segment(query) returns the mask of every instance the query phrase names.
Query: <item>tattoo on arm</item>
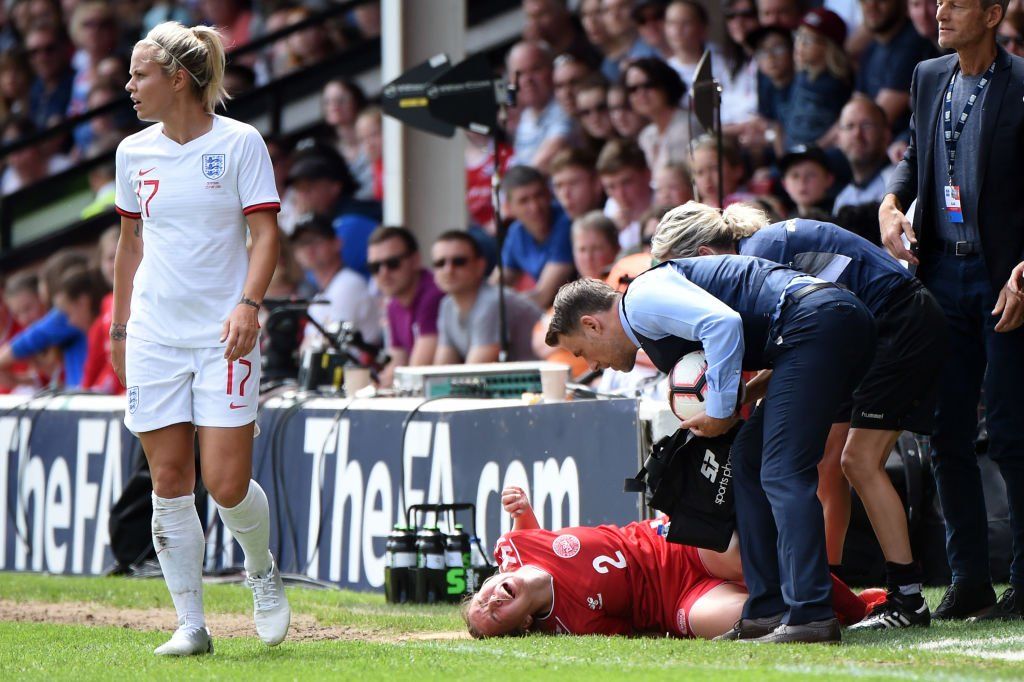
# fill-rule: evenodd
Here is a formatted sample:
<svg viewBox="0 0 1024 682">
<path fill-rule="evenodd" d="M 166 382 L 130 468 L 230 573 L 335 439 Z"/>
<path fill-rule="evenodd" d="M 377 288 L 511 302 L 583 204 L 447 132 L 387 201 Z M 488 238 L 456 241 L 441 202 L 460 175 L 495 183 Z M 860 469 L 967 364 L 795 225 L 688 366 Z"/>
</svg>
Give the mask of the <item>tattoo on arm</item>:
<svg viewBox="0 0 1024 682">
<path fill-rule="evenodd" d="M 135 221 L 134 232 L 135 237 L 139 237 L 141 233 L 141 223 L 140 219 Z"/>
<path fill-rule="evenodd" d="M 127 327 L 125 324 L 112 323 L 110 330 L 110 336 L 113 341 L 124 341 L 127 337 L 126 331 Z"/>
</svg>

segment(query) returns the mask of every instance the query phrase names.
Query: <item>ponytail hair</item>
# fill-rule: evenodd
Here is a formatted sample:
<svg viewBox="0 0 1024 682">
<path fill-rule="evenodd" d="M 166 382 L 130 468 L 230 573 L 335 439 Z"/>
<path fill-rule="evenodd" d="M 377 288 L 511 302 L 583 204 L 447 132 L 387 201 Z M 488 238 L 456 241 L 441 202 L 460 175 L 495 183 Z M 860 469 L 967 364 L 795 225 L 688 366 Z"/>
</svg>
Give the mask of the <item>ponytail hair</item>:
<svg viewBox="0 0 1024 682">
<path fill-rule="evenodd" d="M 210 114 L 229 97 L 224 87 L 224 75 L 226 63 L 225 49 L 220 34 L 213 28 L 205 26 L 186 27 L 175 21 L 168 21 L 155 26 L 135 47 L 146 46 L 153 48 L 151 60 L 159 65 L 164 73 L 170 78 L 179 68 L 188 75 L 192 91 Z"/>
<path fill-rule="evenodd" d="M 698 256 L 698 247 L 703 246 L 729 246 L 742 238 L 750 236 L 769 223 L 765 212 L 753 206 L 740 203 L 730 205 L 724 211 L 692 200 L 671 210 L 662 218 L 652 239 L 652 256 L 662 261 L 672 259 Z"/>
</svg>

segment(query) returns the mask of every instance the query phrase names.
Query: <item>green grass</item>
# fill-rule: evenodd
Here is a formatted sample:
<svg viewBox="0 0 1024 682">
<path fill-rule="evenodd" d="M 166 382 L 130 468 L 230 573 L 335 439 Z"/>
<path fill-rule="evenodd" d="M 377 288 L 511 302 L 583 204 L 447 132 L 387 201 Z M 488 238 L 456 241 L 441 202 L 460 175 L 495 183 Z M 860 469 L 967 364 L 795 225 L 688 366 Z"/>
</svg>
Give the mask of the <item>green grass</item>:
<svg viewBox="0 0 1024 682">
<path fill-rule="evenodd" d="M 366 680 L 539 679 L 667 679 L 764 680 L 810 678 L 876 680 L 1024 679 L 1024 624 L 937 624 L 930 629 L 890 633 L 850 633 L 842 647 L 793 646 L 787 647 L 646 638 L 548 637 L 484 641 L 399 639 L 413 632 L 459 630 L 461 623 L 454 607 L 398 607 L 385 604 L 381 596 L 339 591 L 314 591 L 295 588 L 288 592 L 295 612 L 314 615 L 320 623 L 348 625 L 373 636 L 371 641 L 350 640 L 289 642 L 270 650 L 253 639 L 215 639 L 215 656 L 170 660 L 153 657 L 150 651 L 166 639 L 167 633 L 136 631 L 122 628 L 35 624 L 0 623 L 0 680 L 48 679 L 235 679 L 256 680 L 341 678 Z M 127 608 L 172 608 L 162 581 L 112 578 L 72 578 L 19 574 L 0 574 L 0 599 L 51 602 L 74 600 Z M 206 585 L 207 612 L 247 613 L 252 605 L 247 591 L 236 585 Z M 941 594 L 929 591 L 929 603 L 936 604 Z"/>
</svg>

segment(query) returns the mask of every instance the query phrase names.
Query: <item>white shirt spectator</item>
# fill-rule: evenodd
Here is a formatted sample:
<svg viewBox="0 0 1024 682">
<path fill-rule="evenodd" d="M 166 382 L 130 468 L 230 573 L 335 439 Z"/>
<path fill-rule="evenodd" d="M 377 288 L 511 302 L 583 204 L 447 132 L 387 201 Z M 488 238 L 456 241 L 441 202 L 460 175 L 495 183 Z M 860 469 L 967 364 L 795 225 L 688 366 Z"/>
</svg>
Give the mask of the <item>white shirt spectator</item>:
<svg viewBox="0 0 1024 682">
<path fill-rule="evenodd" d="M 543 143 L 550 138 L 560 137 L 570 141 L 573 134 L 573 122 L 553 97 L 546 107 L 539 112 L 529 108 L 522 111 L 518 125 L 516 129 L 514 141 L 514 159 L 509 164 L 534 165 L 534 158 Z"/>
<path fill-rule="evenodd" d="M 309 316 L 322 326 L 327 327 L 334 323 L 351 322 L 367 342 L 378 344 L 382 340 L 381 315 L 378 299 L 370 293 L 366 280 L 354 270 L 342 267 L 335 275 L 324 290 L 315 298 L 328 300 L 328 304 L 309 306 Z M 322 334 L 312 325 L 307 325 L 304 332 L 303 347 L 319 345 L 322 340 Z"/>
</svg>

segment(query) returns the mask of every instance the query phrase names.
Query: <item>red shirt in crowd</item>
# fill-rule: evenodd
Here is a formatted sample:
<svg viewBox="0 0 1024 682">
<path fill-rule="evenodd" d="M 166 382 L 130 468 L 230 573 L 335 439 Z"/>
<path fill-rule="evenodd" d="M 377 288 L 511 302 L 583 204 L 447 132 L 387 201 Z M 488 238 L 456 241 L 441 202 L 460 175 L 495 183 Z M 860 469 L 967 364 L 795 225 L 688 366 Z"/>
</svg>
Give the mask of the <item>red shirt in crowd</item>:
<svg viewBox="0 0 1024 682">
<path fill-rule="evenodd" d="M 466 198 L 467 208 L 472 221 L 477 225 L 486 226 L 491 222 L 494 216 L 491 194 L 491 180 L 495 167 L 493 150 L 476 165 L 466 165 Z M 513 149 L 505 143 L 498 147 L 501 160 L 501 170 L 503 174 L 506 169 Z"/>
<path fill-rule="evenodd" d="M 102 301 L 100 313 L 89 329 L 87 337 L 87 354 L 83 370 L 82 388 L 104 394 L 121 394 L 125 391 L 114 371 L 111 360 L 111 343 L 109 332 L 112 319 L 113 294 L 109 293 Z"/>
<path fill-rule="evenodd" d="M 19 361 L 12 364 L 4 373 L 0 374 L 0 394 L 9 394 L 18 384 L 9 382 L 7 378 L 14 379 L 31 371 L 29 365 L 24 361 Z M 11 315 L 2 301 L 0 301 L 0 319 L 5 320 L 0 329 L 0 347 L 11 341 L 22 329 Z"/>
</svg>

